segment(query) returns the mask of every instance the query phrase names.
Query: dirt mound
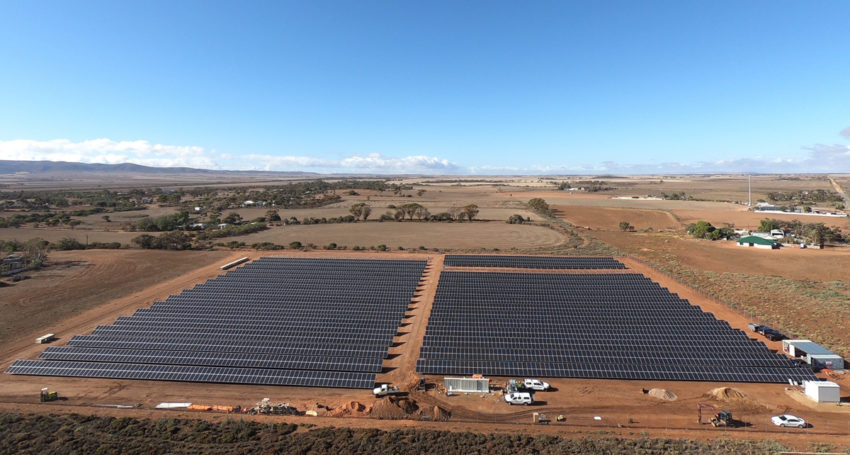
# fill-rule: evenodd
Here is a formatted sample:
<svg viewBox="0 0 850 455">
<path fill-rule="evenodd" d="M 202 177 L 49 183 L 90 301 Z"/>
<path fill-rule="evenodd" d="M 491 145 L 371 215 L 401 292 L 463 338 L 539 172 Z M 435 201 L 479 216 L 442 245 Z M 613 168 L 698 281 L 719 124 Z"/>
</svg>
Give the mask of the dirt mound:
<svg viewBox="0 0 850 455">
<path fill-rule="evenodd" d="M 373 407 L 371 416 L 381 419 L 395 419 L 418 418 L 417 412 L 419 408 L 415 402 L 406 397 L 397 397 L 391 396 L 383 399 L 379 399 Z"/>
<path fill-rule="evenodd" d="M 442 421 L 448 421 L 451 416 L 451 412 L 437 405 L 432 407 L 423 405 L 421 409 L 418 402 L 407 397 L 390 397 L 379 399 L 371 409 L 371 416 L 380 419 L 390 419 L 394 420 L 399 419 L 423 420 Z"/>
<path fill-rule="evenodd" d="M 739 391 L 733 388 L 727 387 L 714 388 L 705 395 L 720 401 L 728 402 L 733 401 L 737 401 L 746 399 L 746 395 Z"/>
<path fill-rule="evenodd" d="M 653 397 L 659 399 L 667 401 L 674 401 L 678 398 L 676 394 L 665 389 L 658 388 L 654 388 L 649 390 L 648 394 Z"/>
<path fill-rule="evenodd" d="M 350 401 L 328 412 L 326 415 L 334 417 L 349 416 L 365 416 L 371 414 L 372 408 L 356 401 Z"/>
<path fill-rule="evenodd" d="M 738 390 L 728 387 L 714 388 L 703 396 L 733 405 L 737 408 L 750 411 L 769 410 L 771 407 L 750 398 L 745 394 Z"/>
<path fill-rule="evenodd" d="M 434 421 L 448 421 L 451 415 L 450 412 L 440 407 L 435 405 L 433 409 L 433 417 L 432 415 Z"/>
</svg>

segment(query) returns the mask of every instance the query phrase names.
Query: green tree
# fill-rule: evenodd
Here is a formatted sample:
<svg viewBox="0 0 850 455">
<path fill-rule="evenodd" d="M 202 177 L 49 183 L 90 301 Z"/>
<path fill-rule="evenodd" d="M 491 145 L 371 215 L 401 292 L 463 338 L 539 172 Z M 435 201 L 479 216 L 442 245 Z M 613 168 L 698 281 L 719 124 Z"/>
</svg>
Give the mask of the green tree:
<svg viewBox="0 0 850 455">
<path fill-rule="evenodd" d="M 156 237 L 148 234 L 143 234 L 132 239 L 132 243 L 133 243 L 144 249 L 153 249 L 158 248 L 158 243 Z"/>
<path fill-rule="evenodd" d="M 349 211 L 354 217 L 359 219 L 362 213 L 362 209 L 365 204 L 365 203 L 360 202 L 362 203 L 358 203 L 352 204 L 352 205 L 349 209 Z"/>
<path fill-rule="evenodd" d="M 266 220 L 269 222 L 277 222 L 281 221 L 281 218 L 279 214 L 278 210 L 273 209 L 266 211 Z"/>
<path fill-rule="evenodd" d="M 778 229 L 782 223 L 780 221 L 775 219 L 766 218 L 761 220 L 758 230 L 760 232 L 769 232 L 774 229 Z"/>
<path fill-rule="evenodd" d="M 621 231 L 628 231 L 632 230 L 632 228 L 631 224 L 627 221 L 622 221 L 619 223 L 619 227 Z"/>
<path fill-rule="evenodd" d="M 47 257 L 47 252 L 48 242 L 40 238 L 34 238 L 27 241 L 23 246 L 23 258 L 27 267 L 31 269 L 37 269 L 42 266 Z"/>
<path fill-rule="evenodd" d="M 417 210 L 422 206 L 417 203 L 409 203 L 401 206 L 400 209 L 403 213 L 405 215 L 411 220 L 417 215 Z"/>
<path fill-rule="evenodd" d="M 191 248 L 192 238 L 182 231 L 169 231 L 159 235 L 158 240 L 160 248 L 168 250 L 185 250 Z"/>
<path fill-rule="evenodd" d="M 236 212 L 230 212 L 222 221 L 222 222 L 230 224 L 240 224 L 242 221 L 242 217 Z"/>
<path fill-rule="evenodd" d="M 76 250 L 85 249 L 85 245 L 73 238 L 67 237 L 60 240 L 52 246 L 57 250 L 65 251 L 70 250 Z"/>
<path fill-rule="evenodd" d="M 710 238 L 711 233 L 717 229 L 706 221 L 698 221 L 697 223 L 689 225 L 687 229 L 687 232 L 695 237 L 700 238 Z"/>
<path fill-rule="evenodd" d="M 532 210 L 538 213 L 549 217 L 552 213 L 550 207 L 543 198 L 534 198 L 528 201 L 528 205 Z"/>
<path fill-rule="evenodd" d="M 362 217 L 363 221 L 366 221 L 370 215 L 372 210 L 371 208 L 368 204 L 364 204 L 362 208 Z"/>
<path fill-rule="evenodd" d="M 467 218 L 471 221 L 473 221 L 474 217 L 478 215 L 479 211 L 479 207 L 475 204 L 467 204 L 463 209 L 464 213 L 465 213 Z"/>
</svg>

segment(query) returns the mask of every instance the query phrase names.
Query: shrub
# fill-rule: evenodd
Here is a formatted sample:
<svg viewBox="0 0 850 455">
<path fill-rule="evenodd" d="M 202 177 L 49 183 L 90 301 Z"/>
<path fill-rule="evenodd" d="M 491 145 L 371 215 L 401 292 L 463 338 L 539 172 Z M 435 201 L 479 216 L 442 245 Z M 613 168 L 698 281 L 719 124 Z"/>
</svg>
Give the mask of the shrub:
<svg viewBox="0 0 850 455">
<path fill-rule="evenodd" d="M 517 214 L 513 214 L 515 215 L 511 215 L 507 220 L 507 224 L 523 224 L 525 221 L 522 215 Z"/>
<path fill-rule="evenodd" d="M 292 249 L 301 249 L 303 246 L 301 242 L 299 241 L 294 241 L 290 243 L 289 246 Z"/>
</svg>

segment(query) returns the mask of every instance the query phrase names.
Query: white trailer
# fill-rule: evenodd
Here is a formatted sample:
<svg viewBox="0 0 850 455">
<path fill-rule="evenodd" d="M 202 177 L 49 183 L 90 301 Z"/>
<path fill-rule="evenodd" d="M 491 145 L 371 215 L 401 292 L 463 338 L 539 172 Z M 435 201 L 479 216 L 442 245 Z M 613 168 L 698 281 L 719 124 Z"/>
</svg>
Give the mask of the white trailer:
<svg viewBox="0 0 850 455">
<path fill-rule="evenodd" d="M 226 270 L 235 266 L 243 263 L 248 261 L 250 257 L 243 257 L 236 260 L 223 265 L 219 268 L 222 270 Z"/>
<path fill-rule="evenodd" d="M 52 333 L 50 333 L 37 338 L 36 339 L 36 344 L 45 344 L 55 340 L 55 335 Z"/>
</svg>

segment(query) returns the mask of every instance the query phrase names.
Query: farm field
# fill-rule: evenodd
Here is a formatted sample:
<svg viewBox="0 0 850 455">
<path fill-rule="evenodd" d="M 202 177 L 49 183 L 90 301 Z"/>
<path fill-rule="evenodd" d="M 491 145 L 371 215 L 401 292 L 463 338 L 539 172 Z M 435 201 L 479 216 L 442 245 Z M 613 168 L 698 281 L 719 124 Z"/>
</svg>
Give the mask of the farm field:
<svg viewBox="0 0 850 455">
<path fill-rule="evenodd" d="M 553 247 L 563 242 L 563 237 L 557 232 L 540 226 L 526 225 L 511 225 L 501 222 L 445 223 L 425 223 L 415 222 L 396 222 L 306 225 L 286 226 L 282 228 L 274 228 L 246 236 L 227 238 L 245 242 L 271 242 L 287 246 L 291 241 L 299 241 L 303 244 L 312 243 L 320 247 L 333 242 L 340 246 L 375 246 L 383 244 L 392 249 L 400 246 L 408 249 L 423 246 L 429 248 L 470 249 L 514 249 L 521 250 Z"/>
<path fill-rule="evenodd" d="M 772 251 L 739 248 L 731 242 L 692 239 L 683 233 L 686 225 L 704 218 L 716 225 L 757 223 L 763 216 L 731 202 L 611 199 L 613 194 L 573 194 L 549 189 L 553 183 L 515 179 L 510 186 L 426 184 L 424 194 L 410 198 L 364 190 L 326 207 L 280 211 L 281 217 L 332 217 L 346 215 L 352 203 L 367 202 L 373 206 L 373 218 L 389 205 L 419 202 L 434 212 L 475 202 L 480 207 L 479 222 L 447 223 L 408 221 L 272 226 L 267 231 L 217 240 L 287 245 L 294 240 L 321 248 L 332 242 L 346 247 L 386 245 L 391 252 L 322 251 L 259 252 L 247 249 L 208 251 L 150 251 L 134 249 L 49 252 L 51 267 L 29 274 L 31 278 L 1 289 L 4 297 L 0 365 L 4 370 L 15 358 L 35 359 L 44 347 L 33 344 L 33 338 L 48 332 L 58 333 L 60 345 L 74 334 L 90 333 L 92 329 L 220 274 L 219 265 L 241 256 L 286 256 L 430 259 L 431 267 L 423 289 L 415 299 L 379 380 L 412 387 L 418 379 L 414 366 L 445 251 L 498 250 L 514 254 L 596 254 L 602 243 L 623 254 L 626 265 L 742 330 L 750 320 L 767 323 L 791 335 L 810 338 L 850 356 L 850 341 L 841 322 L 850 318 L 850 290 L 846 273 L 850 266 L 850 252 L 845 246 L 816 250 L 783 249 Z M 815 442 L 850 448 L 847 430 L 850 418 L 841 408 L 816 406 L 783 385 L 762 384 L 570 379 L 549 380 L 558 391 L 540 396 L 541 405 L 521 410 L 505 406 L 498 394 L 447 396 L 437 387 L 425 393 L 412 391 L 404 402 L 377 401 L 369 391 L 315 388 L 176 383 L 80 378 L 36 378 L 0 375 L 0 410 L 14 412 L 92 413 L 143 418 L 199 418 L 221 422 L 225 415 L 151 409 L 162 400 L 250 406 L 263 397 L 288 402 L 303 410 L 317 410 L 319 417 L 243 417 L 255 420 L 369 428 L 413 428 L 482 432 L 497 430 L 526 434 L 552 434 L 577 439 L 595 431 L 629 439 L 637 435 L 712 440 L 719 432 L 695 422 L 694 409 L 700 401 L 729 409 L 753 426 L 722 432 L 727 438 L 773 440 L 798 449 L 810 449 Z M 44 238 L 53 241 L 68 237 L 95 242 L 119 241 L 126 244 L 140 232 L 115 232 L 116 225 L 140 216 L 174 213 L 175 207 L 158 207 L 142 212 L 116 212 L 108 224 L 100 215 L 87 216 L 75 229 L 26 226 L 0 229 L 0 239 Z M 802 414 L 815 425 L 802 435 L 773 427 L 768 417 L 783 412 Z M 530 197 L 543 197 L 569 225 L 537 215 L 525 206 Z M 533 411 L 568 416 L 566 423 L 545 427 L 529 425 Z M 38 405 L 34 385 L 57 389 L 68 401 Z M 641 394 L 641 388 L 661 388 L 678 396 L 673 402 Z M 267 208 L 234 208 L 245 220 L 265 215 Z M 422 415 L 433 416 L 437 407 L 449 417 L 450 424 L 420 421 Z M 515 212 L 535 220 L 534 224 L 510 225 L 503 220 Z M 822 222 L 844 229 L 846 220 L 807 216 L 803 222 Z M 96 407 L 105 403 L 141 405 L 135 410 L 116 410 Z M 629 221 L 639 232 L 621 232 L 619 221 Z M 837 379 L 845 396 L 850 382 L 843 375 Z M 427 252 L 396 252 L 399 245 L 410 251 L 425 245 Z M 443 377 L 429 376 L 431 384 L 440 384 Z M 780 345 L 757 337 L 774 350 Z M 666 177 L 663 191 L 675 189 Z M 499 386 L 508 378 L 491 378 Z"/>
</svg>

